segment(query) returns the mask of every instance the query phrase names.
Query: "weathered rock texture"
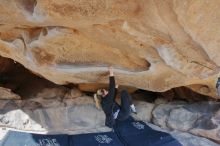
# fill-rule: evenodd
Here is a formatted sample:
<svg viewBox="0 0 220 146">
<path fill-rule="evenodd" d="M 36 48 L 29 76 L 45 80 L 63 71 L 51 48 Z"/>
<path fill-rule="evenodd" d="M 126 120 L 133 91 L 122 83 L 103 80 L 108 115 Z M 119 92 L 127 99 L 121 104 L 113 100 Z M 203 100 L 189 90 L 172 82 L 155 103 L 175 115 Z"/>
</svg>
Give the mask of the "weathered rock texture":
<svg viewBox="0 0 220 146">
<path fill-rule="evenodd" d="M 63 94 L 58 95 L 53 99 L 45 97 L 46 93 L 53 97 L 53 93 L 48 90 L 54 90 L 56 93 L 62 90 L 59 88 L 52 88 L 42 91 L 37 97 L 27 100 L 1 100 L 0 105 L 0 130 L 0 143 L 9 130 L 16 130 L 27 131 L 35 133 L 50 133 L 57 134 L 55 133 L 75 134 L 101 132 L 111 131 L 112 130 L 104 125 L 105 117 L 103 111 L 96 108 L 92 97 L 84 96 L 67 99 L 59 100 Z M 135 100 L 135 104 L 137 108 L 138 114 L 134 117 L 143 121 L 156 130 L 168 132 L 184 146 L 216 146 L 220 145 L 210 140 L 212 139 L 219 142 L 219 111 L 217 107 L 219 107 L 219 103 L 213 102 L 196 103 L 191 105 L 182 104 L 175 102 L 159 105 L 142 101 Z M 154 125 L 148 122 L 153 121 L 156 125 L 160 126 L 160 128 Z M 166 126 L 168 122 L 172 130 L 167 127 Z M 202 105 L 202 108 L 199 108 L 198 105 Z M 162 127 L 168 128 L 165 130 L 161 128 Z M 75 92 L 75 97 L 79 93 Z M 197 117 L 197 121 L 195 123 L 195 117 Z M 172 111 L 169 107 L 173 107 Z M 175 112 L 179 110 L 179 113 Z M 189 120 L 192 119 L 192 122 Z"/>
<path fill-rule="evenodd" d="M 215 82 L 219 69 L 220 61 L 219 53 L 220 49 L 219 32 L 220 0 L 202 0 L 198 1 L 192 0 L 91 0 L 64 0 L 60 1 L 52 0 L 8 0 L 0 2 L 0 55 L 6 57 L 10 58 L 22 64 L 31 71 L 48 79 L 58 84 L 75 83 L 107 83 L 106 72 L 107 66 L 112 65 L 115 69 L 115 74 L 119 84 L 155 91 L 164 91 L 174 87 L 182 86 L 186 86 L 202 94 L 216 97 Z"/>
<path fill-rule="evenodd" d="M 12 92 L 11 91 L 10 89 L 6 88 L 0 87 L 0 99 L 9 99 L 14 100 L 12 99 L 18 100 L 16 99 L 21 99 L 20 96 L 17 95 Z"/>
<path fill-rule="evenodd" d="M 166 129 L 177 130 L 194 134 L 200 136 L 209 138 L 214 140 L 220 142 L 220 131 L 219 127 L 220 119 L 220 111 L 219 106 L 220 108 L 220 103 L 218 102 L 197 102 L 192 104 L 188 104 L 184 102 L 170 102 L 172 103 L 161 104 L 157 106 L 156 106 L 152 112 L 152 120 L 154 124 Z"/>
</svg>

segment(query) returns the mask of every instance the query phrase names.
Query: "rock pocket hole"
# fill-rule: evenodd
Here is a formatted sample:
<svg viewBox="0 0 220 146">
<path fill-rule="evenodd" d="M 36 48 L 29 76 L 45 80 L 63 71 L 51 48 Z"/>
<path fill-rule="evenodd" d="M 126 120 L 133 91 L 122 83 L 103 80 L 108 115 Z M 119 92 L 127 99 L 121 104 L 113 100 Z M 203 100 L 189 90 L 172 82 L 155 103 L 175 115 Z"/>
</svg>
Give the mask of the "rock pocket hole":
<svg viewBox="0 0 220 146">
<path fill-rule="evenodd" d="M 38 40 L 40 36 L 40 35 L 45 36 L 48 34 L 47 28 L 41 27 L 38 27 L 34 28 L 28 29 L 27 33 L 28 31 L 30 41 Z"/>
<path fill-rule="evenodd" d="M 18 2 L 22 7 L 23 9 L 32 15 L 34 12 L 34 10 L 37 4 L 37 0 L 18 0 Z"/>
</svg>

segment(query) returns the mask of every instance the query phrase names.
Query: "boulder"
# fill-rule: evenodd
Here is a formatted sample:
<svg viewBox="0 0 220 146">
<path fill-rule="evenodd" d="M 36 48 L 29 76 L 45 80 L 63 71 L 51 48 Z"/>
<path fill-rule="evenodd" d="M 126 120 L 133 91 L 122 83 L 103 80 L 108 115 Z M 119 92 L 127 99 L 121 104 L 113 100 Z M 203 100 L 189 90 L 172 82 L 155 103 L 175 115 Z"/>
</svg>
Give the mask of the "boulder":
<svg viewBox="0 0 220 146">
<path fill-rule="evenodd" d="M 9 89 L 8 88 L 0 87 L 0 100 L 4 99 L 4 100 L 8 99 L 9 100 L 17 100 L 22 98 L 18 95 L 14 93 Z"/>
<path fill-rule="evenodd" d="M 195 135 L 205 137 L 220 142 L 220 138 L 219 134 L 220 129 L 219 125 L 220 121 L 220 115 L 219 117 L 220 109 L 220 103 L 211 101 L 209 102 L 199 102 L 188 104 L 186 104 L 175 102 L 168 103 L 164 104 L 160 104 L 154 108 L 153 113 L 152 111 L 153 116 L 152 120 L 154 124 L 166 129 L 173 130 L 178 130 L 183 132 L 187 132 Z"/>
<path fill-rule="evenodd" d="M 57 102 L 57 104 L 53 105 L 43 101 L 36 103 L 36 101 L 30 100 L 26 101 L 18 100 L 2 100 L 0 103 L 0 126 L 3 128 L 0 128 L 0 142 L 7 134 L 9 130 L 16 130 L 29 132 L 33 133 L 58 134 L 56 133 L 74 134 L 78 134 L 100 132 L 106 132 L 112 130 L 104 125 L 105 119 L 104 113 L 96 108 L 92 97 L 86 96 L 81 97 L 64 99 L 63 101 L 59 101 L 52 99 L 47 99 L 53 102 Z M 204 133 L 212 132 L 214 131 L 208 131 L 208 129 L 214 128 L 206 126 L 207 130 L 201 131 L 200 130 L 201 134 L 192 134 L 178 130 L 166 130 L 159 127 L 150 123 L 151 119 L 151 113 L 155 105 L 154 104 L 141 101 L 135 101 L 138 114 L 134 117 L 145 122 L 153 129 L 169 133 L 183 145 L 186 146 L 218 146 L 218 144 L 205 137 Z M 219 111 L 218 109 L 215 115 L 215 121 L 219 120 L 218 119 Z M 33 103 L 37 104 L 42 106 L 33 106 Z M 210 135 L 206 137 L 210 138 L 211 133 L 208 134 Z M 178 114 L 183 114 L 183 111 L 180 113 Z M 200 135 L 204 137 L 202 137 L 195 135 Z M 180 127 L 183 124 L 179 124 Z M 31 105 L 32 109 L 29 108 Z"/>
</svg>

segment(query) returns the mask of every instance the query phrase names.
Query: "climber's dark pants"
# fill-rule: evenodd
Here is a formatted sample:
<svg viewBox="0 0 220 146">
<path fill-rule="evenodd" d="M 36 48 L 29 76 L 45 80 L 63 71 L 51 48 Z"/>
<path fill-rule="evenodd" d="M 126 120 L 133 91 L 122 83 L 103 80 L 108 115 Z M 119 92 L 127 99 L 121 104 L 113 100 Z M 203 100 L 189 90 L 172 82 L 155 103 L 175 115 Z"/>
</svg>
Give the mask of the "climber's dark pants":
<svg viewBox="0 0 220 146">
<path fill-rule="evenodd" d="M 118 115 L 117 120 L 121 121 L 125 120 L 129 117 L 131 113 L 130 106 L 132 103 L 132 98 L 126 90 L 122 90 L 121 93 L 121 102 L 120 111 Z"/>
<path fill-rule="evenodd" d="M 217 89 L 218 93 L 219 98 L 220 96 L 220 87 L 219 85 Z"/>
</svg>

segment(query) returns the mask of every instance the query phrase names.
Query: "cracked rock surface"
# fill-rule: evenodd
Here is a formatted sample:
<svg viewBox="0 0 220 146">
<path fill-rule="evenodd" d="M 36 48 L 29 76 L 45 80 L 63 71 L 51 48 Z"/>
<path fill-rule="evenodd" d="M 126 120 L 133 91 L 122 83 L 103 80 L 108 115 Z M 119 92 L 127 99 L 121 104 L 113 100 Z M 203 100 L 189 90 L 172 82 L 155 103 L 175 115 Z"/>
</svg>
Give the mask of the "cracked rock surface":
<svg viewBox="0 0 220 146">
<path fill-rule="evenodd" d="M 105 116 L 102 110 L 96 108 L 92 97 L 87 96 L 83 96 L 72 98 L 66 98 L 62 100 L 54 99 L 47 99 L 43 97 L 38 97 L 24 101 L 20 100 L 1 100 L 0 105 L 0 142 L 9 130 L 15 130 L 36 133 L 47 133 L 54 134 L 61 133 L 76 134 L 100 132 L 105 132 L 112 130 L 104 125 L 105 121 Z M 134 103 L 136 107 L 138 114 L 133 116 L 137 119 L 143 121 L 156 130 L 168 132 L 182 144 L 185 146 L 218 146 L 217 142 L 219 143 L 220 138 L 219 135 L 219 108 L 219 103 L 211 102 L 198 102 L 191 104 L 187 104 L 183 102 L 174 102 L 158 104 L 135 100 Z M 196 107 L 202 104 L 201 108 Z M 166 107 L 172 107 L 170 109 Z M 201 118 L 203 117 L 209 117 L 207 118 Z M 32 106 L 37 105 L 39 106 Z"/>
</svg>

